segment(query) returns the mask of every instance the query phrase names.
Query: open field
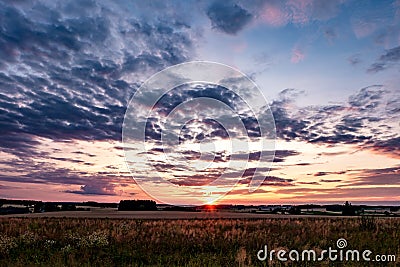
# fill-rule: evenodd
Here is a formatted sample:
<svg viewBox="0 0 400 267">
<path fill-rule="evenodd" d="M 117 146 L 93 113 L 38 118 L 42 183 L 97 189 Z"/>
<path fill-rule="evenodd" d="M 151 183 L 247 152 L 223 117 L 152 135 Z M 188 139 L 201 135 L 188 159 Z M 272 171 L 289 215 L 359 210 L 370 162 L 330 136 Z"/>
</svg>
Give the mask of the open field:
<svg viewBox="0 0 400 267">
<path fill-rule="evenodd" d="M 280 218 L 312 218 L 316 217 L 321 218 L 330 218 L 334 217 L 339 218 L 349 218 L 346 216 L 341 216 L 341 213 L 332 214 L 306 215 L 308 214 L 294 215 L 282 214 L 260 213 L 243 212 L 223 210 L 221 211 L 201 211 L 197 212 L 183 211 L 119 211 L 114 208 L 91 208 L 91 211 L 67 211 L 47 212 L 35 213 L 17 214 L 1 215 L 1 217 L 17 217 L 40 218 L 54 217 L 55 218 L 104 218 L 127 219 L 257 219 Z M 396 219 L 394 217 L 384 217 Z"/>
<path fill-rule="evenodd" d="M 0 217 L 0 266 L 169 266 L 285 266 L 277 260 L 260 262 L 256 256 L 258 251 L 268 244 L 269 250 L 276 249 L 295 250 L 313 249 L 318 252 L 329 247 L 336 248 L 336 241 L 341 238 L 347 239 L 348 249 L 371 250 L 373 254 L 396 255 L 399 264 L 400 248 L 400 219 L 392 218 L 375 218 L 368 220 L 357 218 L 326 218 L 310 217 L 230 219 L 139 219 L 105 218 L 33 218 L 29 217 L 13 218 Z M 367 262 L 357 262 L 351 261 L 331 263 L 326 260 L 321 262 L 295 262 L 292 266 L 372 266 Z M 374 266 L 396 266 L 395 263 L 384 263 L 380 265 L 375 262 Z"/>
<path fill-rule="evenodd" d="M 49 212 L 37 213 L 2 215 L 2 217 L 17 217 L 40 218 L 52 217 L 57 218 L 104 218 L 127 219 L 252 219 L 275 218 L 299 218 L 316 217 L 313 215 L 292 215 L 272 214 L 258 213 L 238 212 L 226 211 L 204 212 L 169 211 L 118 211 L 115 209 L 103 208 L 105 209 L 93 209 L 89 211 L 69 211 Z M 318 215 L 318 218 L 328 218 L 333 217 L 328 215 Z M 343 216 L 333 216 L 336 217 L 345 217 Z"/>
</svg>

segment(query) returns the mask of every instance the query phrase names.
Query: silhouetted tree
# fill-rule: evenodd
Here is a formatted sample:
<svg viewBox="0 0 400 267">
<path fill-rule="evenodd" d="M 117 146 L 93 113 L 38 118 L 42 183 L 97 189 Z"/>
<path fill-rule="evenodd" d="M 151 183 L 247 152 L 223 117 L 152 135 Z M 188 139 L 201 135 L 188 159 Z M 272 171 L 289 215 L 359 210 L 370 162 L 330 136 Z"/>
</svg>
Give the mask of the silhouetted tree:
<svg viewBox="0 0 400 267">
<path fill-rule="evenodd" d="M 351 205 L 352 204 L 347 201 L 346 201 L 343 207 L 342 211 L 342 215 L 347 216 L 352 216 L 356 215 L 356 208 Z"/>
<path fill-rule="evenodd" d="M 301 214 L 301 210 L 300 208 L 296 206 L 292 206 L 289 210 L 288 213 L 293 215 L 297 215 Z"/>
<path fill-rule="evenodd" d="M 118 206 L 118 210 L 121 211 L 136 211 L 140 210 L 142 211 L 146 210 L 148 211 L 157 210 L 156 202 L 151 200 L 121 200 Z"/>
<path fill-rule="evenodd" d="M 72 204 L 64 204 L 61 206 L 61 210 L 64 211 L 75 211 L 77 210 L 76 205 Z"/>
<path fill-rule="evenodd" d="M 40 212 L 44 212 L 44 203 L 40 201 L 41 202 L 37 202 L 34 206 L 34 212 L 36 213 Z"/>
</svg>

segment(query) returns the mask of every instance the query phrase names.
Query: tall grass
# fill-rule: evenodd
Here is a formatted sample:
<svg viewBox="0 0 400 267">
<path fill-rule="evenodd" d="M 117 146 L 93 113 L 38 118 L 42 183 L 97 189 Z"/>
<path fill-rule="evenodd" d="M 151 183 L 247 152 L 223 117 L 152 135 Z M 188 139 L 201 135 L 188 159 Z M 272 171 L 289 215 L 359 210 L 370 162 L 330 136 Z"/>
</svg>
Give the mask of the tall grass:
<svg viewBox="0 0 400 267">
<path fill-rule="evenodd" d="M 256 256 L 258 251 L 265 245 L 272 249 L 311 249 L 320 250 L 335 246 L 338 238 L 346 238 L 349 248 L 362 250 L 368 249 L 377 254 L 395 254 L 400 257 L 400 219 L 374 219 L 374 228 L 363 227 L 363 222 L 356 218 L 343 219 L 333 218 L 298 218 L 276 219 L 209 219 L 155 220 L 56 218 L 0 218 L 0 266 L 161 266 L 286 266 L 279 262 L 259 262 Z M 355 262 L 349 262 L 339 265 L 327 262 L 309 263 L 294 263 L 293 266 L 368 266 Z"/>
</svg>

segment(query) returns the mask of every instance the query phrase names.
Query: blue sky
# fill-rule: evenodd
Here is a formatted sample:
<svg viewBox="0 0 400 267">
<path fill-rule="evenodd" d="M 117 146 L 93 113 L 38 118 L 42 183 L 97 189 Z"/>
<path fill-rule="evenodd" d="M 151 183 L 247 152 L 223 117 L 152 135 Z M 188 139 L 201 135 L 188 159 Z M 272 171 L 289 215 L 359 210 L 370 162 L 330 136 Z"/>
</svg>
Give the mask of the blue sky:
<svg viewBox="0 0 400 267">
<path fill-rule="evenodd" d="M 350 2 L 334 1 L 335 7 L 325 13 L 326 19 L 318 18 L 318 14 L 308 14 L 307 9 L 314 4 L 310 1 L 302 1 L 310 4 L 303 9 L 296 12 L 304 15 L 303 21 L 294 21 L 291 11 L 286 9 L 287 16 L 279 26 L 262 19 L 266 11 L 259 11 L 255 15 L 254 21 L 235 35 L 223 35 L 211 29 L 206 31 L 206 43 L 198 57 L 204 57 L 237 65 L 249 74 L 256 73 L 255 78 L 268 96 L 272 97 L 282 89 L 290 87 L 305 90 L 310 94 L 315 95 L 303 100 L 311 104 L 326 103 L 326 100 L 335 101 L 344 101 L 348 93 L 373 84 L 382 84 L 395 78 L 398 70 L 394 69 L 373 73 L 367 71 L 371 66 L 385 51 L 398 45 L 399 18 L 396 14 L 395 3 L 384 1 L 354 1 Z M 280 3 L 278 8 L 285 10 L 287 3 Z M 218 47 L 224 47 L 223 51 L 219 51 Z"/>
<path fill-rule="evenodd" d="M 249 195 L 247 177 L 237 177 L 240 182 L 221 202 L 244 203 L 296 203 L 300 202 L 389 201 L 399 203 L 400 183 L 400 109 L 400 1 L 305 0 L 203 1 L 86 1 L 2 1 L 0 7 L 0 198 L 21 198 L 50 200 L 115 201 L 132 198 L 151 198 L 136 185 L 124 162 L 122 139 L 122 124 L 129 100 L 146 79 L 167 67 L 194 60 L 214 61 L 237 68 L 255 81 L 265 96 L 275 119 L 277 156 L 269 172 L 264 173 L 265 181 L 257 192 Z M 219 87 L 199 89 L 232 103 L 236 100 Z M 219 173 L 209 169 L 205 176 L 187 177 L 189 181 L 208 180 Z M 194 92 L 177 92 L 182 99 Z M 218 142 L 222 145 L 225 135 L 216 135 Z M 151 177 L 153 172 L 137 175 Z"/>
</svg>

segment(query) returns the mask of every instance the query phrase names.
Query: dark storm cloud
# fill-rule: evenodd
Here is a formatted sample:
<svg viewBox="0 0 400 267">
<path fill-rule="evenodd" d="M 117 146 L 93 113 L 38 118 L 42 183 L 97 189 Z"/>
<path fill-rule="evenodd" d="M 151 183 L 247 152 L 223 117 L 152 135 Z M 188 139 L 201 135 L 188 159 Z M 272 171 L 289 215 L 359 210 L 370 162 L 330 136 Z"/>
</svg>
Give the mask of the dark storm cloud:
<svg viewBox="0 0 400 267">
<path fill-rule="evenodd" d="M 86 1 L 77 3 L 34 3 L 16 4 L 9 2 L 0 4 L 0 149 L 9 153 L 29 155 L 34 152 L 37 137 L 43 137 L 58 141 L 77 139 L 84 140 L 120 140 L 121 127 L 127 101 L 142 81 L 150 74 L 167 66 L 188 60 L 193 42 L 188 32 L 188 26 L 175 18 L 160 20 L 156 14 L 152 20 L 139 20 L 129 13 L 129 6 L 107 2 Z"/>
<path fill-rule="evenodd" d="M 374 73 L 382 71 L 388 68 L 393 66 L 400 61 L 400 46 L 396 46 L 398 47 L 395 47 L 385 51 L 385 53 L 381 55 L 375 63 L 373 63 L 367 71 L 370 72 L 374 72 Z"/>
<path fill-rule="evenodd" d="M 251 21 L 253 16 L 245 9 L 239 5 L 235 3 L 228 1 L 224 2 L 216 1 L 210 5 L 206 12 L 208 17 L 211 21 L 212 27 L 222 32 L 233 35 L 237 33 L 241 30 Z"/>
</svg>

